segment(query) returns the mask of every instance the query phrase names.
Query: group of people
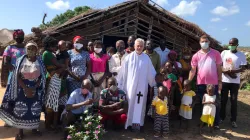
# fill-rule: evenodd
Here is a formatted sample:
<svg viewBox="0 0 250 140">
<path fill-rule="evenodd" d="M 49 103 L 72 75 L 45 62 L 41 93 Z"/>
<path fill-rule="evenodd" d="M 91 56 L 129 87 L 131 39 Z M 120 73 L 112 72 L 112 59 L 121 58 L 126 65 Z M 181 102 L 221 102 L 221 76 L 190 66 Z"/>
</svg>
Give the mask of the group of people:
<svg viewBox="0 0 250 140">
<path fill-rule="evenodd" d="M 184 48 L 179 54 L 173 50 L 170 51 L 166 46 L 166 39 L 161 39 L 159 47 L 151 40 L 144 41 L 143 39 L 132 36 L 128 37 L 127 48 L 123 40 L 118 40 L 114 49 L 108 49 L 106 53 L 102 41 L 97 40 L 88 42 L 84 37 L 76 36 L 73 39 L 72 44 L 62 40 L 58 41 L 54 38 L 50 36 L 46 36 L 43 40 L 43 52 L 39 54 L 40 46 L 33 42 L 23 43 L 24 39 L 24 32 L 21 30 L 16 30 L 13 34 L 16 44 L 7 47 L 4 52 L 4 64 L 9 70 L 9 76 L 6 91 L 0 109 L 0 117 L 7 125 L 20 129 L 16 136 L 16 140 L 20 140 L 24 138 L 23 129 L 30 129 L 34 134 L 41 135 L 41 133 L 38 129 L 40 121 L 41 112 L 45 112 L 45 127 L 50 131 L 55 131 L 59 130 L 60 126 L 66 127 L 73 124 L 82 116 L 83 112 L 94 106 L 102 117 L 101 121 L 104 127 L 108 126 L 107 120 L 113 120 L 115 128 L 120 128 L 125 125 L 125 129 L 137 130 L 135 129 L 143 130 L 145 116 L 154 120 L 154 125 L 155 137 L 167 137 L 169 130 L 169 118 L 176 119 L 185 120 L 188 128 L 188 120 L 192 120 L 192 109 L 196 103 L 202 103 L 203 107 L 201 119 L 201 129 L 204 123 L 207 123 L 209 127 L 219 128 L 219 124 L 225 119 L 226 107 L 229 90 L 231 98 L 231 117 L 232 126 L 236 128 L 237 104 L 237 98 L 240 80 L 240 72 L 243 72 L 247 62 L 244 54 L 237 51 L 238 39 L 234 38 L 230 40 L 228 50 L 224 50 L 221 54 L 217 51 L 209 47 L 209 38 L 205 35 L 201 36 L 200 41 L 201 49 L 193 55 L 190 48 Z M 221 100 L 219 100 L 219 93 L 221 93 Z"/>
</svg>

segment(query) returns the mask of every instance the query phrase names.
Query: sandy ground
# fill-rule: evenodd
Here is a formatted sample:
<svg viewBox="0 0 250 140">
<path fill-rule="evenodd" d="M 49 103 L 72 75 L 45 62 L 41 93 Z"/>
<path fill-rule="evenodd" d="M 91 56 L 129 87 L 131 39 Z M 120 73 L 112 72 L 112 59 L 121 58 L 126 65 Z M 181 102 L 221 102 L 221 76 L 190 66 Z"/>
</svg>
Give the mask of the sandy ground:
<svg viewBox="0 0 250 140">
<path fill-rule="evenodd" d="M 229 108 L 227 112 L 227 117 L 224 123 L 220 125 L 221 129 L 216 131 L 211 134 L 208 128 L 204 126 L 204 134 L 202 135 L 199 134 L 199 126 L 198 128 L 200 113 L 199 106 L 196 106 L 193 111 L 194 117 L 190 124 L 191 124 L 190 128 L 187 130 L 179 127 L 179 121 L 175 120 L 170 120 L 171 128 L 170 126 L 171 133 L 168 139 L 173 140 L 194 140 L 192 139 L 201 140 L 228 140 L 226 139 L 235 140 L 250 140 L 250 92 L 240 91 L 238 105 L 238 129 L 232 129 L 229 121 L 230 119 L 230 113 Z M 146 120 L 145 125 L 145 132 L 143 133 L 130 132 L 125 130 L 117 131 L 110 129 L 108 129 L 106 134 L 104 135 L 103 140 L 160 140 L 164 138 L 153 138 L 153 123 Z M 29 130 L 24 132 L 25 136 L 24 140 L 60 140 L 62 137 L 62 133 L 48 133 L 44 128 L 44 116 L 42 113 L 41 118 L 41 122 L 40 129 L 43 134 L 41 137 L 33 136 Z M 0 140 L 14 140 L 14 138 L 17 133 L 17 129 L 13 128 L 7 128 L 3 127 L 4 122 L 0 120 Z M 0 101 L 1 103 L 5 90 L 4 88 L 0 88 Z M 227 105 L 230 106 L 230 101 Z M 1 60 L 0 65 L 1 67 Z"/>
<path fill-rule="evenodd" d="M 175 120 L 171 122 L 171 134 L 168 139 L 175 140 L 189 140 L 193 139 L 200 140 L 228 140 L 226 139 L 235 140 L 250 140 L 250 92 L 241 91 L 239 96 L 238 109 L 238 124 L 239 128 L 233 130 L 229 122 L 230 114 L 227 110 L 227 118 L 223 124 L 221 125 L 221 129 L 213 132 L 211 135 L 208 128 L 204 126 L 204 134 L 199 136 L 199 130 L 198 126 L 199 122 L 199 106 L 196 107 L 194 111 L 194 117 L 191 123 L 191 127 L 187 130 L 179 129 L 179 121 Z M 104 135 L 104 140 L 138 140 L 150 140 L 157 139 L 153 137 L 153 126 L 152 122 L 147 121 L 145 127 L 145 133 L 139 133 L 122 130 L 120 131 L 115 131 L 111 129 Z M 34 136 L 29 131 L 25 131 L 25 140 L 60 140 L 62 137 L 62 133 L 48 133 L 44 128 L 44 117 L 42 113 L 41 120 L 41 124 L 40 128 L 44 135 L 40 137 Z M 3 127 L 4 123 L 0 119 L 0 140 L 14 140 L 14 137 L 17 133 L 17 129 L 13 128 L 7 128 Z M 1 101 L 5 90 L 4 88 L 0 88 L 0 99 Z M 164 138 L 156 138 L 160 140 Z"/>
</svg>

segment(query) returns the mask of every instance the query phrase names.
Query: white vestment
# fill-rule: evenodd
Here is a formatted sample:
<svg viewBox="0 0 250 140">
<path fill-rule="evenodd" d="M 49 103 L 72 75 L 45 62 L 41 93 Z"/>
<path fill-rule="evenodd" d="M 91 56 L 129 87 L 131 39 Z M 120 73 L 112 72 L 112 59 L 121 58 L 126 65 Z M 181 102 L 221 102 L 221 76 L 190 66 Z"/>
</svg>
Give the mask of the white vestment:
<svg viewBox="0 0 250 140">
<path fill-rule="evenodd" d="M 139 124 L 142 126 L 144 125 L 144 119 L 145 115 L 147 98 L 148 90 L 148 83 L 151 87 L 156 85 L 155 78 L 156 72 L 149 57 L 145 54 L 143 53 L 139 55 L 135 52 L 133 52 L 127 56 L 124 61 L 122 65 L 122 67 L 117 78 L 118 80 L 118 87 L 126 92 L 129 105 L 128 114 L 127 113 L 128 118 L 125 127 L 126 130 L 128 126 L 132 126 L 132 123 Z M 141 95 L 143 96 L 138 96 L 139 93 L 143 94 Z"/>
</svg>

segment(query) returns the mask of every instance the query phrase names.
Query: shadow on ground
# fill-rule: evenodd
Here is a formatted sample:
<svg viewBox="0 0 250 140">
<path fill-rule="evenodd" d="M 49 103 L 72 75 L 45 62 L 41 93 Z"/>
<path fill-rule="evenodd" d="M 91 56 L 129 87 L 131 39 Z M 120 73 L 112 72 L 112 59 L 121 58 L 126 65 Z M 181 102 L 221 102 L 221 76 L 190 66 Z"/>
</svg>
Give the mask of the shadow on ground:
<svg viewBox="0 0 250 140">
<path fill-rule="evenodd" d="M 168 139 L 173 140 L 194 140 L 192 139 L 199 140 L 228 140 L 226 139 L 235 140 L 249 140 L 250 138 L 250 92 L 240 92 L 239 96 L 238 107 L 238 120 L 237 118 L 238 128 L 233 130 L 229 121 L 230 119 L 230 99 L 228 103 L 227 113 L 227 117 L 223 124 L 220 125 L 221 129 L 213 132 L 215 133 L 210 133 L 206 125 L 203 130 L 203 135 L 199 135 L 199 130 L 200 106 L 198 105 L 194 108 L 193 115 L 193 119 L 190 123 L 190 129 L 179 128 L 179 120 L 170 120 L 170 126 L 171 133 Z M 153 138 L 153 122 L 146 120 L 145 123 L 145 129 L 144 133 L 131 132 L 126 130 L 114 130 L 110 128 L 106 131 L 109 131 L 104 135 L 103 140 L 163 140 L 165 139 L 161 138 Z M 30 131 L 25 131 L 25 136 L 26 136 L 24 140 L 61 140 L 63 133 L 58 133 L 46 132 L 44 128 L 44 118 L 42 114 L 41 129 L 43 136 L 41 137 L 33 136 Z M 17 129 L 13 128 L 7 128 L 3 127 L 3 123 L 4 122 L 0 121 L 0 140 L 14 140 L 14 138 L 17 133 Z M 2 89 L 0 94 L 3 95 Z M 183 127 L 186 125 L 183 122 Z"/>
</svg>

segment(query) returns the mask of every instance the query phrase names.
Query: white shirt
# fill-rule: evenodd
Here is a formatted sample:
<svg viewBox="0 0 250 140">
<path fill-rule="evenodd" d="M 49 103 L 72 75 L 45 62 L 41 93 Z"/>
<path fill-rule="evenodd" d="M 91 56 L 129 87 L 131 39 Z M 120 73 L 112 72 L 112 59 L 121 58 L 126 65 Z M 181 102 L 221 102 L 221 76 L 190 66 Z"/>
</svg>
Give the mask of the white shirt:
<svg viewBox="0 0 250 140">
<path fill-rule="evenodd" d="M 118 74 L 121 68 L 122 64 L 122 63 L 127 55 L 129 54 L 125 53 L 120 60 L 119 54 L 115 53 L 117 54 L 112 55 L 112 56 L 109 61 L 109 68 L 110 72 L 113 72 L 111 73 L 116 72 L 118 73 L 116 74 Z"/>
<path fill-rule="evenodd" d="M 232 70 L 236 70 L 240 68 L 240 66 L 248 65 L 247 64 L 246 55 L 245 57 L 244 53 L 237 51 L 237 53 L 233 53 L 229 50 L 224 50 L 221 54 L 222 59 L 223 63 L 223 69 Z M 237 77 L 236 79 L 232 79 L 231 77 L 226 74 L 222 74 L 222 82 L 229 83 L 233 83 L 240 84 L 240 73 L 237 73 Z"/>
<path fill-rule="evenodd" d="M 161 66 L 165 65 L 165 64 L 168 60 L 168 55 L 170 51 L 168 48 L 165 48 L 165 50 L 163 52 L 160 47 L 158 47 L 154 49 L 160 56 L 161 62 Z"/>
</svg>

